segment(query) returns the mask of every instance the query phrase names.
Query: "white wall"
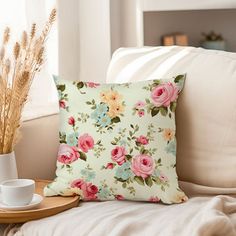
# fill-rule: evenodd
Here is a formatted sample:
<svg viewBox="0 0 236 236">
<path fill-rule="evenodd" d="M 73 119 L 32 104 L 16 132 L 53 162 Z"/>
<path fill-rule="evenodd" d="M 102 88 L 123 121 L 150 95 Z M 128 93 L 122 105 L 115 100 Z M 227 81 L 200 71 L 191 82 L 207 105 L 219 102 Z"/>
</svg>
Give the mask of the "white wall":
<svg viewBox="0 0 236 236">
<path fill-rule="evenodd" d="M 59 74 L 63 79 L 73 80 L 78 79 L 80 71 L 79 72 L 80 66 L 80 61 L 79 28 L 79 0 L 70 0 L 69 2 L 65 0 L 58 0 L 57 4 L 58 10 L 58 16 L 59 46 Z"/>
<path fill-rule="evenodd" d="M 191 32 L 190 41 L 193 45 L 196 45 L 196 34 L 200 34 L 200 30 L 207 31 L 213 29 L 212 25 L 216 26 L 215 30 L 221 32 L 229 38 L 229 49 L 236 48 L 235 41 L 236 35 L 234 31 L 235 13 L 236 9 L 221 14 L 221 10 L 215 11 L 204 11 L 200 14 L 196 11 L 183 12 L 182 16 L 180 11 L 171 12 L 169 15 L 164 12 L 147 13 L 148 15 L 143 20 L 143 14 L 142 10 L 155 10 L 162 9 L 180 8 L 179 4 L 180 0 L 165 0 L 162 2 L 159 0 L 57 0 L 59 12 L 59 74 L 64 78 L 72 80 L 78 79 L 83 80 L 100 81 L 105 81 L 106 72 L 112 54 L 118 47 L 134 47 L 143 45 L 143 40 L 145 37 L 145 45 L 156 45 L 160 44 L 159 37 L 164 33 L 169 33 L 169 31 L 187 31 Z M 190 9 L 195 7 L 202 8 L 207 6 L 213 8 L 224 7 L 228 8 L 235 7 L 236 0 L 204 0 L 204 2 L 198 3 L 194 0 L 181 0 L 182 6 Z M 194 28 L 191 23 L 196 22 L 196 18 L 198 23 Z"/>
<path fill-rule="evenodd" d="M 139 37 L 137 33 L 138 27 L 138 22 L 136 21 L 136 17 L 138 2 L 137 0 L 110 0 L 111 2 L 111 38 L 112 52 L 114 52 L 117 48 L 122 47 L 134 47 L 138 46 L 138 43 Z"/>
<path fill-rule="evenodd" d="M 111 54 L 110 13 L 110 0 L 99 0 L 101 1 L 93 0 L 58 0 L 59 20 L 59 58 L 60 56 L 59 65 L 59 73 L 61 77 L 71 80 L 100 81 L 105 81 L 106 71 L 110 60 Z"/>
</svg>

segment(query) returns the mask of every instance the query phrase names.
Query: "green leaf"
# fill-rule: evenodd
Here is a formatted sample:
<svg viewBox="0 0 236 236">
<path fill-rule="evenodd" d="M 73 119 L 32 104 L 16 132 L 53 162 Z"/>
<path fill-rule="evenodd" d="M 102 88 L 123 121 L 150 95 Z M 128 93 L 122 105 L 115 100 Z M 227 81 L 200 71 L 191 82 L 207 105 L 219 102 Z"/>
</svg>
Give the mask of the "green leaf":
<svg viewBox="0 0 236 236">
<path fill-rule="evenodd" d="M 168 109 L 165 107 L 160 107 L 160 111 L 163 116 L 166 116 L 168 112 Z"/>
<path fill-rule="evenodd" d="M 162 184 L 161 189 L 164 193 L 165 191 L 165 189 L 163 185 Z"/>
<path fill-rule="evenodd" d="M 159 158 L 157 162 L 157 163 L 161 163 L 161 158 Z"/>
<path fill-rule="evenodd" d="M 173 112 L 175 112 L 177 104 L 176 102 L 172 102 L 170 105 L 170 110 Z"/>
<path fill-rule="evenodd" d="M 58 141 L 62 144 L 63 143 L 67 144 L 66 143 L 66 142 L 67 141 L 63 140 Z"/>
<path fill-rule="evenodd" d="M 92 103 L 88 101 L 85 103 L 88 105 L 92 105 Z"/>
<path fill-rule="evenodd" d="M 115 117 L 110 121 L 113 123 L 119 123 L 120 122 L 120 118 L 119 117 Z"/>
<path fill-rule="evenodd" d="M 67 163 L 66 168 L 71 168 L 70 165 L 69 166 Z"/>
<path fill-rule="evenodd" d="M 57 85 L 57 89 L 61 91 L 62 92 L 65 90 L 66 86 L 64 85 Z"/>
<path fill-rule="evenodd" d="M 136 142 L 136 146 L 141 146 L 141 144 L 140 143 L 136 141 L 135 144 Z"/>
<path fill-rule="evenodd" d="M 159 112 L 159 108 L 158 107 L 154 107 L 151 109 L 151 113 L 152 117 L 156 116 Z"/>
<path fill-rule="evenodd" d="M 151 187 L 153 184 L 153 182 L 150 176 L 146 178 L 145 177 L 145 182 L 147 186 Z"/>
<path fill-rule="evenodd" d="M 179 76 L 175 77 L 174 81 L 175 83 L 179 83 L 180 80 L 185 79 L 185 75 L 177 75 Z"/>
<path fill-rule="evenodd" d="M 132 123 L 130 126 L 133 130 L 134 128 L 134 127 Z"/>
<path fill-rule="evenodd" d="M 87 159 L 87 157 L 85 153 L 81 152 L 79 152 L 80 156 L 80 159 L 86 161 Z"/>
<path fill-rule="evenodd" d="M 78 82 L 77 84 L 77 88 L 80 89 L 84 87 L 84 83 L 82 82 Z"/>
<path fill-rule="evenodd" d="M 114 177 L 117 181 L 121 182 L 125 182 L 127 181 L 120 178 Z"/>
<path fill-rule="evenodd" d="M 154 80 L 154 83 L 156 86 L 160 84 L 162 82 L 159 80 Z"/>
<path fill-rule="evenodd" d="M 135 176 L 134 179 L 137 183 L 144 186 L 144 182 L 143 178 L 139 176 Z"/>
<path fill-rule="evenodd" d="M 125 156 L 127 160 L 131 160 L 132 158 L 132 156 L 130 155 L 125 155 Z"/>
<path fill-rule="evenodd" d="M 122 187 L 125 188 L 126 188 L 127 184 L 124 182 L 123 184 L 122 182 Z"/>
<path fill-rule="evenodd" d="M 147 150 L 143 148 L 140 150 L 141 154 L 148 154 L 148 150 Z"/>
</svg>

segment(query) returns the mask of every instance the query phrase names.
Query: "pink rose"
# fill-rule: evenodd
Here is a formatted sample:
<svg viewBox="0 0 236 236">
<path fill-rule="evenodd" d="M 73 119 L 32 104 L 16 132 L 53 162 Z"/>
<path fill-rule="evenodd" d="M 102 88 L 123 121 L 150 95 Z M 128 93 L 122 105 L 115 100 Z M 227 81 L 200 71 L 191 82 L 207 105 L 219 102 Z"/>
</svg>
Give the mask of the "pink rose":
<svg viewBox="0 0 236 236">
<path fill-rule="evenodd" d="M 161 201 L 160 200 L 160 198 L 156 197 L 151 197 L 149 200 L 149 202 L 153 202 L 153 203 Z"/>
<path fill-rule="evenodd" d="M 108 169 L 113 169 L 114 168 L 114 164 L 112 163 L 108 163 L 105 168 Z"/>
<path fill-rule="evenodd" d="M 68 120 L 68 124 L 74 126 L 75 125 L 75 121 L 74 117 L 70 117 Z"/>
<path fill-rule="evenodd" d="M 115 195 L 115 198 L 118 200 L 124 200 L 124 197 L 121 195 Z"/>
<path fill-rule="evenodd" d="M 71 184 L 71 187 L 74 188 L 80 188 L 81 189 L 83 185 L 86 185 L 85 181 L 82 179 L 76 179 L 78 180 L 74 180 Z"/>
<path fill-rule="evenodd" d="M 118 165 L 122 165 L 126 160 L 125 159 L 126 151 L 124 147 L 121 147 L 117 146 L 116 148 L 111 151 L 112 159 L 115 163 L 116 161 Z"/>
<path fill-rule="evenodd" d="M 168 179 L 166 175 L 165 177 L 165 175 L 161 173 L 159 177 L 162 182 L 168 182 Z"/>
<path fill-rule="evenodd" d="M 143 145 L 147 145 L 149 142 L 148 138 L 142 135 L 136 139 L 136 142 Z"/>
<path fill-rule="evenodd" d="M 77 149 L 75 148 L 77 147 L 72 147 L 68 145 L 63 143 L 64 144 L 61 144 L 59 149 L 58 156 L 58 161 L 64 164 L 69 164 L 75 161 L 80 158 L 80 155 Z"/>
<path fill-rule="evenodd" d="M 59 107 L 65 109 L 66 105 L 64 101 L 62 100 L 60 100 L 59 103 Z"/>
<path fill-rule="evenodd" d="M 176 100 L 178 96 L 178 89 L 175 84 L 170 82 L 166 82 L 166 83 L 161 84 L 156 87 L 152 90 L 151 97 L 153 101 L 154 104 L 158 107 L 162 106 L 167 107 L 169 106 L 171 102 L 176 101 Z"/>
<path fill-rule="evenodd" d="M 86 133 L 87 134 L 84 134 L 78 138 L 78 146 L 83 152 L 87 153 L 88 151 L 89 150 L 93 148 L 94 146 L 94 140 L 91 136 Z"/>
<path fill-rule="evenodd" d="M 88 82 L 86 83 L 88 87 L 93 88 L 95 88 L 99 86 L 100 84 L 92 82 Z"/>
<path fill-rule="evenodd" d="M 96 195 L 98 191 L 98 190 L 97 186 L 96 186 L 91 183 L 88 183 L 84 185 L 83 184 L 81 188 L 83 192 L 84 198 L 86 200 L 94 200 L 98 197 Z"/>
<path fill-rule="evenodd" d="M 98 190 L 97 186 L 96 186 L 91 183 L 87 183 L 82 179 L 76 179 L 78 180 L 74 180 L 71 184 L 71 187 L 74 188 L 78 188 L 82 190 L 83 191 L 84 199 L 87 200 L 94 200 L 98 197 L 96 195 L 98 191 Z"/>
<path fill-rule="evenodd" d="M 142 178 L 146 178 L 152 174 L 154 170 L 155 166 L 154 163 L 153 158 L 147 155 L 136 155 L 132 160 L 131 169 L 134 173 L 137 176 L 141 176 Z"/>
<path fill-rule="evenodd" d="M 145 106 L 146 103 L 142 101 L 138 101 L 135 106 L 138 110 L 139 109 Z"/>
<path fill-rule="evenodd" d="M 145 113 L 143 112 L 145 111 L 139 110 L 138 113 L 139 117 L 143 117 Z"/>
</svg>

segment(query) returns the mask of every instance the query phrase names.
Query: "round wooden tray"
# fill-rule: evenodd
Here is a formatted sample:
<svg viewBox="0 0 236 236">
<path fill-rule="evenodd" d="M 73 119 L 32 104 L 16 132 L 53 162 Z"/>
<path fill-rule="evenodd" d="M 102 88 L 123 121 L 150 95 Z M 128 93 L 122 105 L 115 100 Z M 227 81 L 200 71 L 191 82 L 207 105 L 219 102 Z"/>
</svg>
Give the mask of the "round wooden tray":
<svg viewBox="0 0 236 236">
<path fill-rule="evenodd" d="M 46 217 L 51 216 L 71 208 L 76 207 L 77 207 L 79 202 L 79 198 L 78 196 L 70 197 L 62 197 L 57 196 L 53 197 L 44 197 L 43 201 L 41 203 L 38 207 L 31 210 L 19 211 L 11 211 L 1 210 L 0 208 L 0 223 L 21 223 Z M 41 180 L 37 180 L 36 183 L 36 193 L 42 195 L 43 197 L 43 189 L 50 181 Z"/>
</svg>

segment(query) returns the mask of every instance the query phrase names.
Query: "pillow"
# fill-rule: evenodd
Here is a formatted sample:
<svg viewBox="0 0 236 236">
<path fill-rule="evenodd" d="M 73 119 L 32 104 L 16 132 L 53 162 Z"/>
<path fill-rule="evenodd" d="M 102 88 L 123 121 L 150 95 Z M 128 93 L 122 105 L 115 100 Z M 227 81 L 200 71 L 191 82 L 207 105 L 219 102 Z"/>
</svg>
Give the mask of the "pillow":
<svg viewBox="0 0 236 236">
<path fill-rule="evenodd" d="M 177 135 L 178 144 L 177 155 L 177 173 L 180 180 L 210 187 L 229 188 L 236 188 L 236 176 L 235 172 L 236 164 L 236 89 L 236 53 L 232 53 L 218 50 L 208 50 L 200 48 L 174 46 L 166 47 L 159 47 L 123 48 L 114 52 L 108 69 L 107 82 L 114 83 L 134 82 L 164 77 L 169 78 L 178 74 L 187 73 L 187 80 L 184 86 L 184 93 L 182 93 L 178 102 L 179 106 L 176 113 Z"/>
<path fill-rule="evenodd" d="M 178 96 L 184 85 L 185 75 L 179 75 L 171 79 L 155 80 L 135 83 L 115 84 L 106 84 L 102 85 L 90 82 L 72 81 L 62 80 L 55 78 L 59 95 L 60 115 L 60 130 L 59 134 L 60 142 L 57 163 L 56 179 L 44 189 L 45 196 L 51 196 L 58 195 L 67 196 L 78 194 L 82 200 L 106 200 L 119 199 L 158 202 L 160 201 L 167 204 L 180 203 L 187 200 L 186 195 L 179 189 L 176 171 L 175 111 Z"/>
</svg>

